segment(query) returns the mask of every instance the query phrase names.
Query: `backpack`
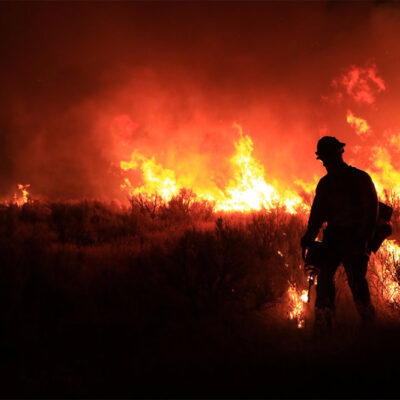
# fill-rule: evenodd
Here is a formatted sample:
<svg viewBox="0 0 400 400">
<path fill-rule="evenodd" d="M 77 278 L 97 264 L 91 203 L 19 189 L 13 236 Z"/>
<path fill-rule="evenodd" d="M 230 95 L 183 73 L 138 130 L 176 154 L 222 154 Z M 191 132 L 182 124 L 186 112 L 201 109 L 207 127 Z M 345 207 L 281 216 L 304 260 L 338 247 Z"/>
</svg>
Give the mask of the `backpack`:
<svg viewBox="0 0 400 400">
<path fill-rule="evenodd" d="M 392 234 L 392 228 L 390 222 L 393 212 L 393 208 L 379 201 L 378 208 L 378 218 L 374 234 L 369 244 L 369 250 L 376 253 L 386 238 Z"/>
</svg>

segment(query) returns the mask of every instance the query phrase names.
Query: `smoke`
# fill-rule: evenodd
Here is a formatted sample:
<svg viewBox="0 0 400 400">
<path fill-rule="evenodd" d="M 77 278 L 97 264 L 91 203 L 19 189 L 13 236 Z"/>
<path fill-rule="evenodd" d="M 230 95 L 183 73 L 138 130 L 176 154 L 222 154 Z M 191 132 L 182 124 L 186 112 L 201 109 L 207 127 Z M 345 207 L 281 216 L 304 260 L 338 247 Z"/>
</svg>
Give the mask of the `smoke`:
<svg viewBox="0 0 400 400">
<path fill-rule="evenodd" d="M 342 100 L 344 96 L 342 91 L 338 88 L 342 87 L 345 89 L 345 93 L 358 103 L 373 104 L 376 100 L 376 95 L 386 89 L 386 84 L 382 78 L 378 74 L 376 64 L 371 65 L 361 69 L 353 64 L 339 79 L 334 79 L 332 82 L 332 86 L 339 89 L 337 97 L 338 100 Z"/>
<path fill-rule="evenodd" d="M 15 191 L 17 183 L 30 183 L 33 195 L 55 198 L 123 198 L 120 188 L 122 177 L 118 165 L 135 149 L 187 179 L 194 177 L 201 187 L 210 180 L 220 187 L 226 182 L 237 133 L 232 123 L 239 123 L 254 142 L 254 155 L 265 167 L 267 181 L 280 180 L 290 183 L 296 179 L 311 180 L 314 174 L 323 174 L 322 166 L 314 159 L 315 143 L 322 134 L 336 135 L 347 143 L 346 149 L 367 145 L 346 121 L 348 110 L 368 121 L 375 135 L 370 140 L 378 141 L 385 130 L 398 130 L 400 126 L 398 107 L 400 89 L 398 27 L 399 6 L 393 3 L 279 2 L 257 3 L 226 2 L 48 3 L 2 3 L 0 17 L 2 60 L 0 68 L 0 129 L 0 172 L 3 184 L 0 188 L 0 196 L 6 196 Z M 358 162 L 355 152 L 351 156 Z"/>
</svg>

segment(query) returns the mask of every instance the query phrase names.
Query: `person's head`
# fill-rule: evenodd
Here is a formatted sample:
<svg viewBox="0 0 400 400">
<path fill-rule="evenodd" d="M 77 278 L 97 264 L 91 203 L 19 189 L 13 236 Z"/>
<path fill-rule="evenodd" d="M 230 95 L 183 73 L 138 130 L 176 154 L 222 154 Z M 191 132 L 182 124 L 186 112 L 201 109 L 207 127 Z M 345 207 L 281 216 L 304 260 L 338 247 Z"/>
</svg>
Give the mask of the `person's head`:
<svg viewBox="0 0 400 400">
<path fill-rule="evenodd" d="M 345 143 L 340 142 L 337 138 L 330 136 L 324 136 L 318 141 L 317 146 L 317 150 L 316 154 L 318 159 L 322 161 L 324 166 L 328 169 L 333 168 L 343 163 L 343 156 Z"/>
</svg>

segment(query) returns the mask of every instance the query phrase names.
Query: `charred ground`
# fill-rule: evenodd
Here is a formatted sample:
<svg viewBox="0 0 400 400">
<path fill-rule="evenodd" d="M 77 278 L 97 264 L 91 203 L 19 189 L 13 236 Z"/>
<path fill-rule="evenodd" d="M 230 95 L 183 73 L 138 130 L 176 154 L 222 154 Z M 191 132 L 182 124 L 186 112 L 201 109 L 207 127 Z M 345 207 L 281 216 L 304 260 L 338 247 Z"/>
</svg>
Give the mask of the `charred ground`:
<svg viewBox="0 0 400 400">
<path fill-rule="evenodd" d="M 289 319 L 287 293 L 289 282 L 306 288 L 298 243 L 304 228 L 304 216 L 287 214 L 282 208 L 245 214 L 214 213 L 208 203 L 195 201 L 188 193 L 182 193 L 168 203 L 149 202 L 141 198 L 133 198 L 129 209 L 97 202 L 55 203 L 31 202 L 20 207 L 11 204 L 0 206 L 1 324 L 1 396 L 6 397 L 336 397 L 392 397 L 398 395 L 399 311 L 396 304 L 385 307 L 379 302 L 377 327 L 367 335 L 357 332 L 357 319 L 342 273 L 338 275 L 338 311 L 335 335 L 325 341 L 313 341 L 308 338 L 312 312 L 308 310 L 305 329 L 298 329 L 296 322 Z M 375 303 L 380 294 L 373 289 Z"/>
</svg>

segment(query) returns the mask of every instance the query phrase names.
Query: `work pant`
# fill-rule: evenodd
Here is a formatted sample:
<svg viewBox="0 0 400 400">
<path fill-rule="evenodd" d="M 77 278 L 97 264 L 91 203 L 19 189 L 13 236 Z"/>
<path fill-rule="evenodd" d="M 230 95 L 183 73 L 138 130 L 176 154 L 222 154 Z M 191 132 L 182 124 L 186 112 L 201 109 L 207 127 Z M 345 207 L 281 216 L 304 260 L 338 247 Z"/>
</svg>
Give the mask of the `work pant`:
<svg viewBox="0 0 400 400">
<path fill-rule="evenodd" d="M 321 262 L 317 285 L 316 311 L 316 315 L 323 309 L 329 311 L 334 311 L 335 295 L 335 291 L 334 276 L 337 269 L 342 262 L 348 279 L 349 285 L 358 311 L 363 321 L 370 321 L 374 315 L 374 309 L 371 303 L 369 288 L 366 278 L 367 267 L 369 259 L 369 255 L 364 252 L 344 252 L 334 247 L 332 249 L 327 243 L 327 251 L 323 261 Z"/>
</svg>

